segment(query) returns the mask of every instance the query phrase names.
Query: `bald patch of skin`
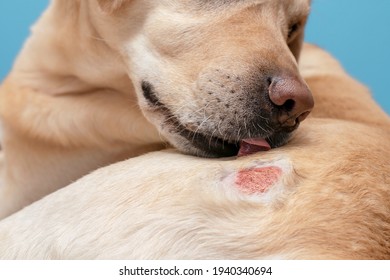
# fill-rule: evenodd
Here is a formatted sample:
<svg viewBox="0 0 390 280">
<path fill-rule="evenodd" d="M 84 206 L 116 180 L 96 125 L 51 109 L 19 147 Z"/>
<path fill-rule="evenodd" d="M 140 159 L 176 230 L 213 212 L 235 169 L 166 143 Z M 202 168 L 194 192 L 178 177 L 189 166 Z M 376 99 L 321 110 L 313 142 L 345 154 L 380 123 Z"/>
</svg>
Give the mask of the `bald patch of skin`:
<svg viewBox="0 0 390 280">
<path fill-rule="evenodd" d="M 248 195 L 252 195 L 261 194 L 267 192 L 269 188 L 276 184 L 279 180 L 283 172 L 282 169 L 276 166 L 268 166 L 266 167 L 260 167 L 258 168 L 254 167 L 241 170 L 238 173 L 235 182 L 237 188 L 243 193 Z"/>
</svg>

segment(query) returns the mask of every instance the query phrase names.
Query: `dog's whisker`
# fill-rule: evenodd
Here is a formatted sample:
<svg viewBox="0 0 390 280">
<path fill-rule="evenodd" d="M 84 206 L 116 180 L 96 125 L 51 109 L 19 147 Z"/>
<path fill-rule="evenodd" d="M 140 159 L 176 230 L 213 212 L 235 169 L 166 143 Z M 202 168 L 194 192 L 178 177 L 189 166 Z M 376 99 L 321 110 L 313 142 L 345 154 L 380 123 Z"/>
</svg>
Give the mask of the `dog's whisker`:
<svg viewBox="0 0 390 280">
<path fill-rule="evenodd" d="M 185 107 L 187 107 L 187 105 L 182 105 L 182 106 L 175 108 L 176 107 L 170 108 L 171 114 L 173 116 L 175 116 L 182 112 Z"/>
<path fill-rule="evenodd" d="M 205 117 L 203 121 L 202 121 L 198 127 L 198 129 L 200 129 L 202 125 L 206 123 L 212 116 L 208 116 L 207 118 Z"/>
<path fill-rule="evenodd" d="M 254 125 L 253 125 L 256 130 L 258 129 L 262 130 L 265 134 L 269 134 L 272 130 L 269 126 L 268 129 L 266 129 L 261 125 L 258 123 L 254 123 Z"/>
<path fill-rule="evenodd" d="M 246 120 L 244 118 L 243 122 L 245 131 L 248 131 Z M 249 136 L 249 138 L 250 138 L 250 137 Z"/>
<path fill-rule="evenodd" d="M 241 126 L 239 126 L 237 131 L 237 135 L 236 139 L 240 139 L 241 137 L 240 132 L 241 134 Z"/>
<path fill-rule="evenodd" d="M 217 130 L 218 129 L 214 129 L 214 130 L 211 134 L 209 140 L 209 149 L 211 149 L 211 144 L 212 140 L 214 137 L 214 135 Z"/>
<path fill-rule="evenodd" d="M 209 102 L 207 103 L 205 104 L 207 105 L 202 106 L 202 107 L 195 111 L 193 112 L 197 113 L 201 111 L 203 111 L 204 115 L 206 111 L 205 108 L 206 110 L 211 103 Z"/>
<path fill-rule="evenodd" d="M 172 115 L 170 116 L 166 118 L 165 118 L 164 122 L 167 123 L 171 121 L 171 120 L 175 120 L 177 117 L 174 115 Z"/>
<path fill-rule="evenodd" d="M 222 130 L 221 132 L 221 125 L 222 121 L 220 120 L 217 125 L 217 128 L 219 135 L 223 136 L 222 135 L 224 134 Z"/>
<path fill-rule="evenodd" d="M 194 135 L 192 140 L 193 142 L 196 135 L 199 131 L 200 130 L 202 125 L 208 121 L 211 117 L 210 115 L 209 117 L 205 118 L 202 122 L 197 128 L 194 133 Z"/>
</svg>

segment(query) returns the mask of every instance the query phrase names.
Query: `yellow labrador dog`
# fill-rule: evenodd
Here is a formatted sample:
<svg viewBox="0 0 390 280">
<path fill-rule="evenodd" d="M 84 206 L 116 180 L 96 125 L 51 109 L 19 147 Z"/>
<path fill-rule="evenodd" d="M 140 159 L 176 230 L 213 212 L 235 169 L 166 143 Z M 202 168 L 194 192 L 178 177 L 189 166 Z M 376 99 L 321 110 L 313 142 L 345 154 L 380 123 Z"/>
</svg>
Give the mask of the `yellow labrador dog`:
<svg viewBox="0 0 390 280">
<path fill-rule="evenodd" d="M 331 56 L 317 48 L 308 47 L 303 51 L 302 72 L 312 90 L 318 105 L 313 112 L 313 117 L 304 122 L 288 144 L 283 147 L 238 158 L 208 159 L 183 155 L 173 151 L 154 152 L 100 169 L 69 186 L 48 196 L 8 218 L 0 222 L 0 257 L 6 259 L 252 259 L 390 259 L 390 253 L 390 119 L 374 102 L 366 88 L 348 76 Z"/>
<path fill-rule="evenodd" d="M 264 149 L 279 147 L 287 142 L 290 135 L 306 117 L 313 107 L 312 95 L 299 73 L 296 61 L 299 55 L 303 36 L 303 30 L 310 7 L 310 0 L 256 0 L 234 1 L 172 0 L 54 0 L 35 26 L 12 71 L 0 89 L 0 111 L 3 133 L 0 178 L 0 217 L 4 217 L 26 205 L 100 167 L 150 151 L 164 148 L 167 142 L 184 153 L 205 157 L 217 157 L 237 155 L 241 141 L 254 143 Z"/>
</svg>

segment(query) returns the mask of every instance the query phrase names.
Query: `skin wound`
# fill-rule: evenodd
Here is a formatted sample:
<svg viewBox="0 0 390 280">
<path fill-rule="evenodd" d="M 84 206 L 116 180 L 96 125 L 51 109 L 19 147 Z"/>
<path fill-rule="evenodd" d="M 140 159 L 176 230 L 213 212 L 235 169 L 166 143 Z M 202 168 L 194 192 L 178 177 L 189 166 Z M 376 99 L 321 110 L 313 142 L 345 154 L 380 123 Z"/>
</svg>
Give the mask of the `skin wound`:
<svg viewBox="0 0 390 280">
<path fill-rule="evenodd" d="M 267 190 L 277 182 L 282 174 L 282 170 L 278 167 L 274 166 L 269 166 L 271 167 L 253 168 L 244 169 L 238 172 L 235 183 L 238 189 L 242 192 L 248 195 L 265 193 Z"/>
</svg>

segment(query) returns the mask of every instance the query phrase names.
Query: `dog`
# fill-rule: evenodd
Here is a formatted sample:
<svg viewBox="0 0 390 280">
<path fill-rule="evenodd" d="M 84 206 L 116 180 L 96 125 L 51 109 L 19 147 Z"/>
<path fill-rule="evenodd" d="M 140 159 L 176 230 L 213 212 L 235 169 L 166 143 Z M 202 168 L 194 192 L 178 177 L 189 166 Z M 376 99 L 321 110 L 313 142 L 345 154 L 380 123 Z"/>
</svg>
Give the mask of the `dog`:
<svg viewBox="0 0 390 280">
<path fill-rule="evenodd" d="M 310 8 L 310 0 L 188 1 L 170 0 L 156 1 L 134 0 L 76 0 L 66 1 L 54 0 L 35 26 L 12 70 L 0 88 L 0 113 L 3 132 L 0 180 L 0 217 L 6 216 L 100 167 L 149 152 L 172 146 L 184 153 L 204 157 L 225 157 L 237 155 L 242 140 L 259 141 L 264 145 L 274 148 L 284 145 L 292 133 L 307 116 L 313 107 L 313 96 L 299 73 L 297 64 L 304 33 L 304 27 Z"/>
<path fill-rule="evenodd" d="M 293 135 L 291 141 L 283 147 L 236 158 L 208 159 L 184 155 L 174 150 L 155 152 L 105 167 L 48 196 L 0 222 L 0 258 L 7 259 L 390 259 L 390 176 L 388 171 L 390 158 L 390 119 L 373 100 L 367 88 L 347 75 L 337 61 L 324 51 L 314 46 L 305 46 L 302 56 L 301 71 L 312 91 L 316 102 L 313 112 Z"/>
</svg>

